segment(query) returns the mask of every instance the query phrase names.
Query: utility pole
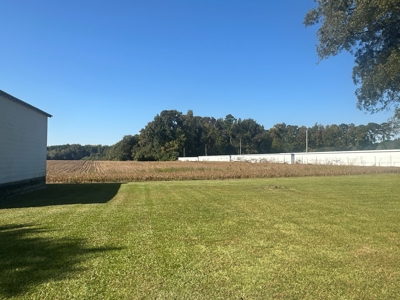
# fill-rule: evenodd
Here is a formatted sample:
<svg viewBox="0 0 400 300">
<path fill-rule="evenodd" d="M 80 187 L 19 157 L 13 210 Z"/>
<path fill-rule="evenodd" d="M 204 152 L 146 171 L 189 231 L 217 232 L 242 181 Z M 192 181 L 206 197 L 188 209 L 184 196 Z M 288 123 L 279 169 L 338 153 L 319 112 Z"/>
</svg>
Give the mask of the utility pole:
<svg viewBox="0 0 400 300">
<path fill-rule="evenodd" d="M 240 144 L 239 153 L 241 156 L 241 137 L 240 140 Z"/>
<path fill-rule="evenodd" d="M 207 156 L 207 144 L 205 144 L 205 156 Z"/>
</svg>

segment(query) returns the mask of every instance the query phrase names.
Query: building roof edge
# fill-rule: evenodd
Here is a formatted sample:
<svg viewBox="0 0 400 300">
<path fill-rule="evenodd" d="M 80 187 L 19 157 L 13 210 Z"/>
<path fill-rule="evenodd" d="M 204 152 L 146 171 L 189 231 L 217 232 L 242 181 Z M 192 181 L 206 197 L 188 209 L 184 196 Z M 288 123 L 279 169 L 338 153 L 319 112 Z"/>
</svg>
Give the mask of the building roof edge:
<svg viewBox="0 0 400 300">
<path fill-rule="evenodd" d="M 0 96 L 3 96 L 8 99 L 12 101 L 22 105 L 31 109 L 44 115 L 48 117 L 52 117 L 53 116 L 41 110 L 36 107 L 29 104 L 7 93 L 1 90 L 0 91 Z"/>
</svg>

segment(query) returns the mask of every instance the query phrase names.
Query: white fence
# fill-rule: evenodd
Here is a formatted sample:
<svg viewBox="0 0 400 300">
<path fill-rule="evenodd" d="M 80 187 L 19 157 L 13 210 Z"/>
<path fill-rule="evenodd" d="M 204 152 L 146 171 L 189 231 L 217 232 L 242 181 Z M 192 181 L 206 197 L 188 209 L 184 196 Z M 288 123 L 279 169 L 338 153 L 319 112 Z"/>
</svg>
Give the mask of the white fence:
<svg viewBox="0 0 400 300">
<path fill-rule="evenodd" d="M 260 162 L 286 163 L 291 164 L 318 164 L 341 165 L 372 166 L 389 166 L 400 167 L 400 149 L 394 150 L 359 151 L 316 152 L 300 153 L 261 154 L 237 155 L 200 156 L 198 157 L 179 157 L 178 161 L 205 161 L 228 162 L 242 161 L 255 163 Z"/>
</svg>

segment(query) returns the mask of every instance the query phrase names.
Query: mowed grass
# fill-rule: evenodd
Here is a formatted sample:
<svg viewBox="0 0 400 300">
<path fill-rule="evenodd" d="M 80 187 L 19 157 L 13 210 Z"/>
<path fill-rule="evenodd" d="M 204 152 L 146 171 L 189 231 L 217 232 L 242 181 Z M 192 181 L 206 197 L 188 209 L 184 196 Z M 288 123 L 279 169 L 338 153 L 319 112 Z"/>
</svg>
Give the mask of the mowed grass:
<svg viewBox="0 0 400 300">
<path fill-rule="evenodd" d="M 139 182 L 123 184 L 52 184 L 46 189 L 0 202 L 0 298 L 21 299 L 400 299 L 400 174 L 395 174 L 348 176 L 236 180 Z"/>
</svg>

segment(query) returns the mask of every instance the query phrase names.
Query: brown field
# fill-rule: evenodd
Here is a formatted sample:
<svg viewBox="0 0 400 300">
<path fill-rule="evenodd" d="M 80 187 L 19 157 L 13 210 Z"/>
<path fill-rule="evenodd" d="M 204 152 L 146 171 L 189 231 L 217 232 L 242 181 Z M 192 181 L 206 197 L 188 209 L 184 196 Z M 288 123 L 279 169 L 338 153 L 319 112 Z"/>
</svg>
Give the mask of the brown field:
<svg viewBox="0 0 400 300">
<path fill-rule="evenodd" d="M 390 167 L 371 167 L 349 166 L 316 165 L 259 163 L 237 162 L 180 162 L 176 161 L 172 162 L 136 162 L 130 161 L 126 162 L 114 161 L 63 161 L 49 160 L 47 163 L 47 183 L 77 183 L 100 182 L 120 182 L 170 180 L 195 180 L 218 179 L 259 178 L 293 177 L 312 176 L 324 176 L 347 175 L 391 173 L 400 173 L 400 168 Z"/>
</svg>

